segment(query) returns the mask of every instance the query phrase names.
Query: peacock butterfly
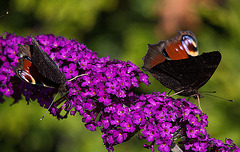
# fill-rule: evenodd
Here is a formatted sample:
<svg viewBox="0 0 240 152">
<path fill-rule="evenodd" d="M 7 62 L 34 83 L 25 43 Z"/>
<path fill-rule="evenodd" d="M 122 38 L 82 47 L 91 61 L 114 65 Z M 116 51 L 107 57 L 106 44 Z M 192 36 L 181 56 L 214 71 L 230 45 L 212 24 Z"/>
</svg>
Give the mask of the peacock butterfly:
<svg viewBox="0 0 240 152">
<path fill-rule="evenodd" d="M 149 44 L 148 46 L 149 48 L 146 55 L 143 58 L 143 65 L 142 69 L 147 72 L 148 72 L 154 77 L 162 84 L 166 87 L 170 89 L 175 91 L 179 95 L 186 96 L 190 96 L 201 97 L 200 92 L 199 94 L 198 89 L 204 85 L 211 77 L 215 71 L 219 64 L 221 60 L 221 56 L 220 52 L 216 51 L 212 52 L 204 53 L 202 55 L 198 55 L 197 42 L 195 37 L 193 33 L 189 31 L 179 31 L 177 36 L 171 39 L 165 41 L 161 41 L 156 44 Z"/>
<path fill-rule="evenodd" d="M 62 93 L 66 91 L 65 85 L 66 87 L 66 78 L 64 74 L 59 69 L 55 62 L 51 59 L 47 53 L 43 51 L 38 43 L 34 37 L 31 37 L 32 45 L 20 45 L 18 54 L 19 58 L 19 63 L 15 69 L 15 72 L 18 77 L 24 81 L 31 84 L 36 85 L 45 86 L 43 87 L 57 88 L 61 94 Z"/>
<path fill-rule="evenodd" d="M 32 45 L 20 45 L 18 54 L 19 58 L 19 63 L 16 68 L 14 68 L 16 75 L 21 79 L 26 82 L 34 85 L 38 85 L 46 87 L 55 88 L 60 92 L 62 97 L 55 102 L 56 107 L 57 106 L 64 101 L 68 99 L 66 95 L 62 95 L 67 91 L 66 86 L 66 80 L 67 82 L 65 75 L 59 69 L 55 62 L 51 59 L 47 53 L 43 51 L 38 43 L 34 37 L 31 37 Z M 56 98 L 54 98 L 51 103 L 46 112 L 40 120 L 43 120 L 44 117 L 53 104 L 55 99 Z M 71 81 L 76 79 L 77 78 L 88 74 L 81 74 L 67 81 Z"/>
</svg>

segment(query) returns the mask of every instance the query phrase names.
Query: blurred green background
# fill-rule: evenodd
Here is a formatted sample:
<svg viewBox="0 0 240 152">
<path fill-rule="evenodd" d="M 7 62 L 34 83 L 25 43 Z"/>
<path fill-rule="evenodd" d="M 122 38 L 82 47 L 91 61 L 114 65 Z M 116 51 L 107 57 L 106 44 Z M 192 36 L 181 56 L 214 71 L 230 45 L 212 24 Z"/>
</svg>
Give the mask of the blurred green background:
<svg viewBox="0 0 240 152">
<path fill-rule="evenodd" d="M 200 2 L 195 0 L 149 0 L 145 1 L 139 0 L 71 0 L 67 1 L 59 0 L 43 0 L 39 1 L 27 0 L 0 0 L 0 14 L 4 14 L 7 10 L 9 14 L 0 18 L 0 33 L 5 32 L 14 33 L 21 36 L 45 34 L 53 34 L 57 36 L 63 36 L 69 39 L 77 39 L 78 42 L 86 44 L 88 48 L 95 52 L 99 52 L 99 57 L 104 57 L 109 56 L 113 59 L 127 60 L 131 61 L 140 67 L 142 66 L 142 58 L 145 54 L 147 50 L 147 44 L 154 44 L 161 40 L 168 39 L 177 34 L 177 30 L 191 30 L 197 37 L 200 53 L 218 50 L 222 53 L 222 61 L 211 79 L 200 91 L 217 91 L 216 95 L 226 98 L 236 100 L 233 103 L 216 98 L 207 95 L 201 99 L 201 104 L 203 111 L 209 116 L 209 123 L 208 132 L 210 136 L 219 139 L 231 138 L 240 147 L 240 36 L 240 1 L 236 0 L 201 0 Z M 39 120 L 46 111 L 35 101 L 27 105 L 26 101 L 22 100 L 17 104 L 10 106 L 13 100 L 9 98 L 5 103 L 0 105 L 0 152 L 31 151 L 55 151 L 59 152 L 66 151 L 73 152 L 85 151 L 89 152 L 102 151 L 106 151 L 101 138 L 101 134 L 99 130 L 93 133 L 87 130 L 81 122 L 81 116 L 69 117 L 68 119 L 60 121 L 48 114 L 43 121 Z M 132 151 L 130 152 L 149 151 L 142 148 L 144 142 L 134 137 L 128 142 L 115 146 L 115 151 Z M 154 91 L 170 91 L 165 88 L 150 75 L 151 86 L 141 85 L 139 92 L 150 93 Z"/>
</svg>

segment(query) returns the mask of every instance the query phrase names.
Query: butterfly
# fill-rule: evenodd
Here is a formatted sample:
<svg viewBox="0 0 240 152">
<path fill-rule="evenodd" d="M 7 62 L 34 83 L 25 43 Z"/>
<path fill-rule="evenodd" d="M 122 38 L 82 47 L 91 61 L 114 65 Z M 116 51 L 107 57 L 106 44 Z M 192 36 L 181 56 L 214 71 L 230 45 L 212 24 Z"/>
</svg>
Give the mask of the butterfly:
<svg viewBox="0 0 240 152">
<path fill-rule="evenodd" d="M 55 62 L 51 59 L 47 53 L 43 51 L 38 43 L 34 37 L 31 37 L 32 45 L 20 45 L 18 54 L 19 58 L 19 63 L 15 69 L 16 76 L 17 76 L 22 80 L 30 84 L 43 86 L 45 87 L 56 88 L 62 93 L 66 91 L 66 80 L 67 82 L 65 75 L 59 69 Z"/>
<path fill-rule="evenodd" d="M 149 44 L 148 46 L 149 48 L 146 55 L 143 58 L 143 65 L 142 69 L 150 74 L 158 80 L 161 84 L 170 89 L 175 91 L 178 95 L 187 96 L 193 96 L 198 98 L 202 96 L 197 90 L 205 84 L 206 84 L 213 74 L 218 66 L 221 60 L 221 53 L 218 51 L 209 52 L 198 55 L 197 43 L 196 38 L 192 32 L 188 31 L 179 31 L 177 36 L 171 39 L 165 41 L 161 41 L 156 44 Z"/>
<path fill-rule="evenodd" d="M 47 53 L 43 51 L 38 43 L 34 37 L 31 37 L 31 39 L 32 45 L 20 45 L 18 54 L 19 58 L 19 63 L 16 68 L 14 68 L 16 76 L 20 78 L 22 80 L 28 83 L 45 87 L 54 88 L 58 89 L 58 90 L 61 94 L 62 98 L 61 98 L 55 102 L 56 106 L 68 98 L 63 94 L 67 91 L 66 86 L 66 82 L 67 80 L 64 73 L 61 72 L 55 62 L 51 59 Z M 39 120 L 42 120 L 52 105 L 57 95 L 56 95 L 43 117 Z M 88 74 L 81 74 L 67 81 L 71 81 L 79 77 Z"/>
</svg>

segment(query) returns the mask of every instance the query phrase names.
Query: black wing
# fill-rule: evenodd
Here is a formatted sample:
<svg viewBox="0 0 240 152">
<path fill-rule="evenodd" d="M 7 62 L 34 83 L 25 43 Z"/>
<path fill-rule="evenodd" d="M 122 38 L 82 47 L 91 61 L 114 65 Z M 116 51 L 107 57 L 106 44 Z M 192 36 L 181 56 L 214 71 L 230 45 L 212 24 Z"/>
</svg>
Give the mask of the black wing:
<svg viewBox="0 0 240 152">
<path fill-rule="evenodd" d="M 213 51 L 215 52 L 203 53 L 202 55 L 194 57 L 190 57 L 186 59 L 178 60 L 165 60 L 164 62 L 157 65 L 148 71 L 166 87 L 171 89 L 175 91 L 176 92 L 184 90 L 180 95 L 188 96 L 192 95 L 210 79 L 219 64 L 221 59 L 221 54 L 217 51 Z"/>
<path fill-rule="evenodd" d="M 61 72 L 58 67 L 55 63 L 49 56 L 46 52 L 43 51 L 34 37 L 30 37 L 32 38 L 32 45 L 33 43 L 31 50 L 31 58 L 32 62 L 36 67 L 39 73 L 46 78 L 51 81 L 59 85 L 64 85 L 66 82 L 66 78 L 64 74 L 62 73 Z M 59 86 L 55 86 L 53 87 L 57 87 Z"/>
</svg>

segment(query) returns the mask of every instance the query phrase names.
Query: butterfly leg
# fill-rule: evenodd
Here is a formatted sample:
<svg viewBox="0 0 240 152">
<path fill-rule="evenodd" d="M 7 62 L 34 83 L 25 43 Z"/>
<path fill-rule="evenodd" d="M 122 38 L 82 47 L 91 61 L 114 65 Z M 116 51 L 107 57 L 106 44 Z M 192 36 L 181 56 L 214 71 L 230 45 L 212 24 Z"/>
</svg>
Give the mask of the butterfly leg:
<svg viewBox="0 0 240 152">
<path fill-rule="evenodd" d="M 200 100 L 199 95 L 196 95 L 198 100 L 198 106 L 201 111 L 202 111 L 202 109 L 200 105 Z"/>
<path fill-rule="evenodd" d="M 58 95 L 60 93 L 58 92 L 56 96 L 55 96 L 47 110 L 40 120 L 44 120 L 43 119 L 49 110 L 52 106 L 54 102 L 54 101 Z"/>
<path fill-rule="evenodd" d="M 169 95 L 172 91 L 172 88 L 167 94 L 167 96 L 171 96 Z"/>
<path fill-rule="evenodd" d="M 79 75 L 67 81 L 71 81 L 74 80 L 79 77 L 86 75 L 89 75 L 87 74 L 83 74 Z"/>
</svg>

